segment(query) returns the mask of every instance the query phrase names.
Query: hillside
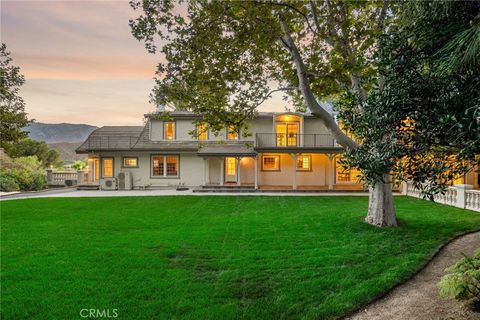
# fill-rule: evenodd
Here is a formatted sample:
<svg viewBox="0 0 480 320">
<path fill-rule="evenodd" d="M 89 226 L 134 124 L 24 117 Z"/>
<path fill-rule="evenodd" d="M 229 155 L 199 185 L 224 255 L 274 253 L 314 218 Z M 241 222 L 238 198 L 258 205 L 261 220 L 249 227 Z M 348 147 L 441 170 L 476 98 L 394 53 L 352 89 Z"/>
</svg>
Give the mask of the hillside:
<svg viewBox="0 0 480 320">
<path fill-rule="evenodd" d="M 68 123 L 50 124 L 37 122 L 32 124 L 28 127 L 24 128 L 25 131 L 29 131 L 29 138 L 39 141 L 44 141 L 49 144 L 54 143 L 64 142 L 73 143 L 83 142 L 93 130 L 97 129 L 97 127 L 85 124 L 74 124 Z"/>
<path fill-rule="evenodd" d="M 50 143 L 48 144 L 49 148 L 50 148 L 59 152 L 62 160 L 67 161 L 82 160 L 86 160 L 88 155 L 84 154 L 76 154 L 75 151 L 76 148 L 81 145 L 82 142 L 58 142 L 56 143 Z"/>
</svg>

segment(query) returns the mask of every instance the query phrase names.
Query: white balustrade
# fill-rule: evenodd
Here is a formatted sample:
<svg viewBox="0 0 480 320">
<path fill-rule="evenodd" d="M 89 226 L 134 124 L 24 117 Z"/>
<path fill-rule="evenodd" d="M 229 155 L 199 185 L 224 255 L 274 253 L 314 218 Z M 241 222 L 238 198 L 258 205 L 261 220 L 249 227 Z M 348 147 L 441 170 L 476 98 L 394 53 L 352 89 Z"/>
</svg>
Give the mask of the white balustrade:
<svg viewBox="0 0 480 320">
<path fill-rule="evenodd" d="M 457 207 L 476 211 L 480 212 L 480 190 L 472 190 L 472 186 L 468 185 L 460 184 L 448 188 L 444 193 L 439 193 L 434 195 L 434 201 L 440 203 Z M 422 198 L 421 192 L 412 185 L 414 184 L 410 183 L 404 183 L 403 186 L 405 189 L 403 193 L 405 195 Z"/>
</svg>

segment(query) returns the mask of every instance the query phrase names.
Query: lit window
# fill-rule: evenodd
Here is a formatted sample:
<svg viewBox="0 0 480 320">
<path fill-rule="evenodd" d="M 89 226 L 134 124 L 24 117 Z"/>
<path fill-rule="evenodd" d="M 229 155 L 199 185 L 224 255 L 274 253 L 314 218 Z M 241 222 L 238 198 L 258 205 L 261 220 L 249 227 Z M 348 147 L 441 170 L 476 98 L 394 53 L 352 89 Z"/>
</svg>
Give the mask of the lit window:
<svg viewBox="0 0 480 320">
<path fill-rule="evenodd" d="M 226 160 L 226 172 L 228 176 L 235 176 L 236 174 L 236 158 L 232 157 L 227 157 Z"/>
<path fill-rule="evenodd" d="M 336 167 L 336 182 L 339 183 L 353 183 L 357 182 L 360 172 L 359 170 L 355 168 L 351 168 L 349 169 L 344 166 L 340 163 L 340 159 L 337 159 L 335 163 Z"/>
<path fill-rule="evenodd" d="M 164 122 L 164 134 L 165 140 L 175 140 L 175 123 L 173 122 Z"/>
<path fill-rule="evenodd" d="M 179 157 L 175 155 L 168 155 L 166 156 L 152 156 L 152 176 L 157 177 L 174 177 L 178 176 L 178 171 Z"/>
<path fill-rule="evenodd" d="M 178 157 L 176 156 L 166 156 L 166 169 L 167 167 L 166 174 L 168 176 L 177 176 L 178 174 Z"/>
<path fill-rule="evenodd" d="M 113 158 L 102 158 L 102 177 L 107 178 L 113 177 Z"/>
<path fill-rule="evenodd" d="M 197 130 L 198 140 L 207 140 L 208 138 L 208 126 L 206 124 L 202 124 L 197 126 Z"/>
<path fill-rule="evenodd" d="M 262 170 L 265 171 L 279 171 L 280 169 L 280 156 L 278 155 L 270 155 L 266 156 L 262 156 Z"/>
<path fill-rule="evenodd" d="M 228 140 L 238 140 L 238 133 L 234 126 L 229 126 L 228 128 L 228 132 L 227 136 Z"/>
<path fill-rule="evenodd" d="M 138 167 L 138 158 L 136 157 L 127 157 L 123 158 L 123 167 Z"/>
<path fill-rule="evenodd" d="M 164 176 L 164 156 L 154 156 L 153 159 L 153 170 L 152 175 L 155 176 Z"/>
<path fill-rule="evenodd" d="M 296 164 L 297 171 L 310 171 L 311 169 L 311 162 L 312 158 L 311 155 L 299 155 L 297 158 L 297 166 Z"/>
</svg>

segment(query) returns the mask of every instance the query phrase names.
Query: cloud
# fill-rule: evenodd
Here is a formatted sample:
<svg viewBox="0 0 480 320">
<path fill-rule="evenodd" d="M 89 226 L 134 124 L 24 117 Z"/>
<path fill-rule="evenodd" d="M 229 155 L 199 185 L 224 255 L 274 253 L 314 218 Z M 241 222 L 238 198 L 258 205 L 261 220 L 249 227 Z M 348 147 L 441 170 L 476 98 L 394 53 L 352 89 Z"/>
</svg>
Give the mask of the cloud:
<svg viewBox="0 0 480 320">
<path fill-rule="evenodd" d="M 153 106 L 148 103 L 148 96 L 154 84 L 153 78 L 160 56 L 147 53 L 143 44 L 139 42 L 131 35 L 128 22 L 138 14 L 128 5 L 128 0 L 116 1 L 51 1 L 32 0 L 28 1 L 9 1 L 1 0 L 1 38 L 11 52 L 14 64 L 19 66 L 27 81 L 20 92 L 27 103 L 27 110 L 33 118 L 43 122 L 57 122 L 88 123 L 100 126 L 105 125 L 137 125 L 142 123 L 143 114 L 153 110 Z M 284 103 L 277 96 L 262 105 L 262 110 L 283 110 Z"/>
</svg>

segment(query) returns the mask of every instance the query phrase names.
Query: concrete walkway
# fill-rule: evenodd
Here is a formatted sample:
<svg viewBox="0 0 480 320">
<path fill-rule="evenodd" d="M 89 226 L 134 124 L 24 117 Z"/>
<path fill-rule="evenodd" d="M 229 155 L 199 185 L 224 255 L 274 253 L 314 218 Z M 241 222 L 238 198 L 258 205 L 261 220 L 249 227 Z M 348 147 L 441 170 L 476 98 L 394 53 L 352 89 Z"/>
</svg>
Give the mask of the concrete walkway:
<svg viewBox="0 0 480 320">
<path fill-rule="evenodd" d="M 466 235 L 455 240 L 442 249 L 439 253 L 422 271 L 405 283 L 396 288 L 385 297 L 365 307 L 365 309 L 356 313 L 346 319 L 359 320 L 402 320 L 406 319 L 413 320 L 461 319 L 466 320 L 480 319 L 480 314 L 465 308 L 464 303 L 453 299 L 444 299 L 439 297 L 438 293 L 437 284 L 444 273 L 444 269 L 456 263 L 462 256 L 462 252 L 470 256 L 472 256 L 476 248 L 480 248 L 480 232 Z"/>
<path fill-rule="evenodd" d="M 314 192 L 310 193 L 306 192 L 301 192 L 297 193 L 291 192 L 257 192 L 245 193 L 223 192 L 195 193 L 191 190 L 182 191 L 178 191 L 174 189 L 152 190 L 140 190 L 118 191 L 85 190 L 77 190 L 74 188 L 70 188 L 66 189 L 54 189 L 40 192 L 18 193 L 4 196 L 0 196 L 0 200 L 8 200 L 34 198 L 57 197 L 111 197 L 134 196 L 180 196 L 184 195 L 203 196 L 366 196 L 369 194 L 362 192 Z"/>
</svg>

